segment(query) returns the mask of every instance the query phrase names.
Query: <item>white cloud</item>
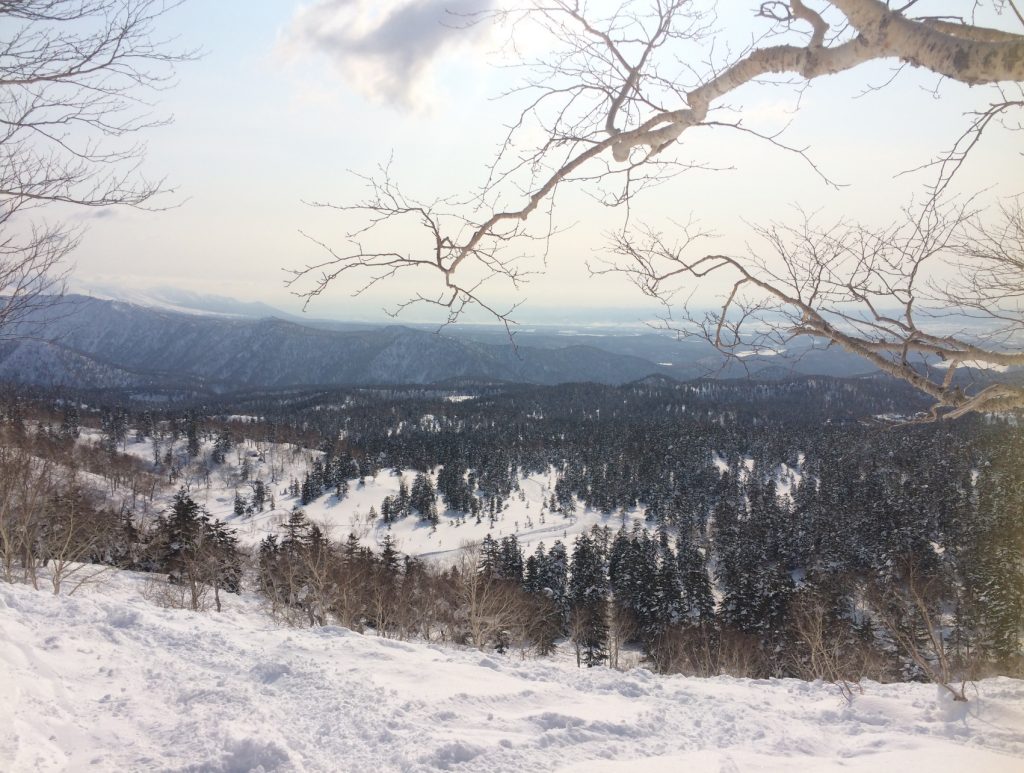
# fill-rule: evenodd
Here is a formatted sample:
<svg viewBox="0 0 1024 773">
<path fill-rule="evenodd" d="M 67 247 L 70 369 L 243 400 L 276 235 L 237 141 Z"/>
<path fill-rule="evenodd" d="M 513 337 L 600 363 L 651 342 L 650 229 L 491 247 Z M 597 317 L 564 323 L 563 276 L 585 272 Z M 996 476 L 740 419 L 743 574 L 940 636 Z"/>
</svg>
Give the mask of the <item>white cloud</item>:
<svg viewBox="0 0 1024 773">
<path fill-rule="evenodd" d="M 298 11 L 292 20 L 284 40 L 284 50 L 293 56 L 314 52 L 327 57 L 351 87 L 375 101 L 416 109 L 429 109 L 437 99 L 431 78 L 439 63 L 478 48 L 486 37 L 487 24 L 469 24 L 474 15 L 494 9 L 496 0 L 316 0 Z"/>
</svg>

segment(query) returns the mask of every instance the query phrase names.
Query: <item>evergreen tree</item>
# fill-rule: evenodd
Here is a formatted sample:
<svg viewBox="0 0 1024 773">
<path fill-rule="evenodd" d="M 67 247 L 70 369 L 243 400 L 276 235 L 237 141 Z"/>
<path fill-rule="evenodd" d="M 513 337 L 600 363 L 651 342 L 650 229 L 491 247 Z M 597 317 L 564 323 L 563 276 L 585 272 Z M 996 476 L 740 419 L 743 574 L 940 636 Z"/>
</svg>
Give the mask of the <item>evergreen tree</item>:
<svg viewBox="0 0 1024 773">
<path fill-rule="evenodd" d="M 393 510 L 393 515 L 396 519 L 408 517 L 410 509 L 410 493 L 404 477 L 400 479 L 398 495 L 395 499 L 395 506 Z"/>
<path fill-rule="evenodd" d="M 74 438 L 78 438 L 80 434 L 80 414 L 79 407 L 77 402 L 65 402 L 63 406 L 63 413 L 60 434 L 64 439 Z"/>
<path fill-rule="evenodd" d="M 683 617 L 683 607 L 682 582 L 680 577 L 676 554 L 669 543 L 667 532 L 663 524 L 658 530 L 658 564 L 655 584 L 656 590 L 655 633 L 659 634 L 667 628 L 680 622 Z"/>
<path fill-rule="evenodd" d="M 461 464 L 450 462 L 444 465 L 438 473 L 437 484 L 437 490 L 444 502 L 447 509 L 458 512 L 468 512 L 471 507 L 472 494 L 465 478 L 465 471 Z"/>
<path fill-rule="evenodd" d="M 574 546 L 568 596 L 578 663 L 592 667 L 605 661 L 608 656 L 607 648 L 608 630 L 608 594 L 604 568 L 599 552 L 589 536 L 583 533 L 577 539 Z"/>
<path fill-rule="evenodd" d="M 511 535 L 501 540 L 497 553 L 497 559 L 496 575 L 501 579 L 512 582 L 522 586 L 524 578 L 524 563 L 522 550 L 515 535 Z"/>
<path fill-rule="evenodd" d="M 438 521 L 435 490 L 428 476 L 423 473 L 418 473 L 414 480 L 411 491 L 408 496 L 409 508 L 419 514 L 421 519 L 437 525 Z"/>
<path fill-rule="evenodd" d="M 104 446 L 108 451 L 114 451 L 125 442 L 128 430 L 128 415 L 122 408 L 110 408 L 104 407 L 101 416 L 101 428 Z"/>
<path fill-rule="evenodd" d="M 233 443 L 229 434 L 225 430 L 218 433 L 211 451 L 211 459 L 214 463 L 219 464 L 225 463 L 227 453 L 231 450 Z"/>
<path fill-rule="evenodd" d="M 187 442 L 187 452 L 190 457 L 194 457 L 198 456 L 201 446 L 200 441 L 197 415 L 193 412 L 189 412 L 186 418 L 185 427 L 185 431 Z"/>
<path fill-rule="evenodd" d="M 202 540 L 204 530 L 208 522 L 208 516 L 188 494 L 183 487 L 174 496 L 170 515 L 158 524 L 158 531 L 161 535 L 164 551 L 161 562 L 171 581 L 176 582 L 181 580 L 188 570 L 187 565 L 193 558 Z"/>
<path fill-rule="evenodd" d="M 688 542 L 678 543 L 677 560 L 678 572 L 681 588 L 681 610 L 684 624 L 705 626 L 713 622 L 715 605 L 705 557 L 696 546 Z"/>
<path fill-rule="evenodd" d="M 484 575 L 488 577 L 500 577 L 501 557 L 500 546 L 488 533 L 481 542 L 479 564 L 479 571 Z"/>
<path fill-rule="evenodd" d="M 560 477 L 555 485 L 554 496 L 558 506 L 558 511 L 568 517 L 575 513 L 576 506 L 571 486 L 569 482 L 565 477 Z"/>
<path fill-rule="evenodd" d="M 334 482 L 334 489 L 335 497 L 340 501 L 344 499 L 348 494 L 349 486 L 348 480 L 343 477 L 339 477 Z"/>
<path fill-rule="evenodd" d="M 395 577 L 398 575 L 400 566 L 400 555 L 395 547 L 394 539 L 389 533 L 382 541 L 379 562 L 386 576 L 391 577 Z"/>
<path fill-rule="evenodd" d="M 395 521 L 397 517 L 396 512 L 397 508 L 393 498 L 389 495 L 386 495 L 381 504 L 380 515 L 384 523 L 389 525 Z"/>
<path fill-rule="evenodd" d="M 220 611 L 220 589 L 235 593 L 240 590 L 241 566 L 235 534 L 220 521 L 211 522 L 209 515 L 181 488 L 174 498 L 170 514 L 158 522 L 157 532 L 158 544 L 162 546 L 161 568 L 168 572 L 170 582 L 187 586 L 190 591 L 192 609 L 199 608 L 203 585 L 212 587 L 218 611 Z"/>
<path fill-rule="evenodd" d="M 260 512 L 264 511 L 267 495 L 266 486 L 262 480 L 258 479 L 251 484 L 252 492 L 252 506 Z"/>
<path fill-rule="evenodd" d="M 311 476 L 307 473 L 303 480 L 300 489 L 300 502 L 303 506 L 311 503 L 320 494 L 315 490 L 314 482 Z"/>
<path fill-rule="evenodd" d="M 210 538 L 215 554 L 213 573 L 215 589 L 222 588 L 228 592 L 236 594 L 240 592 L 242 575 L 241 560 L 238 548 L 238 539 L 233 530 L 229 528 L 220 520 L 215 520 L 210 526 Z"/>
</svg>

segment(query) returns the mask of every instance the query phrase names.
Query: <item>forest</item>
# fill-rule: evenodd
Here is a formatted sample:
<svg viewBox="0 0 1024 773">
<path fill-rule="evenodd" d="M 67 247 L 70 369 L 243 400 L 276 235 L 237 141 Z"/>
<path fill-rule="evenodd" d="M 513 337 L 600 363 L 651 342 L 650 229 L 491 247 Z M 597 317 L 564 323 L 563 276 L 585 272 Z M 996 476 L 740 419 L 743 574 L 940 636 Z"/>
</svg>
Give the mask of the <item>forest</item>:
<svg viewBox="0 0 1024 773">
<path fill-rule="evenodd" d="M 221 593 L 257 592 L 270 613 L 292 625 L 340 625 L 390 638 L 414 638 L 541 657 L 567 646 L 581 666 L 626 664 L 625 652 L 662 673 L 822 679 L 852 688 L 860 679 L 936 681 L 964 700 L 967 681 L 994 674 L 1020 675 L 1024 593 L 1024 437 L 1015 414 L 972 416 L 956 422 L 916 423 L 908 419 L 924 402 L 906 385 L 882 377 L 854 379 L 806 378 L 778 382 L 645 380 L 621 387 L 580 384 L 555 387 L 456 384 L 437 387 L 266 391 L 168 401 L 165 396 L 7 389 L 3 406 L 3 456 L 0 463 L 0 572 L 6 580 L 52 578 L 55 592 L 102 564 L 151 573 L 160 602 L 195 609 L 220 606 Z M 344 506 L 348 492 L 392 476 L 400 483 L 369 512 L 378 543 L 332 533 L 303 510 L 325 498 Z M 489 535 L 441 558 L 401 553 L 390 529 L 412 520 L 458 547 L 461 524 L 485 524 Z M 511 529 L 506 513 L 528 477 L 539 473 L 555 481 L 538 508 Z M 217 476 L 235 486 L 233 513 L 215 519 L 198 502 L 200 489 Z M 572 524 L 587 517 L 588 529 L 524 548 L 517 536 L 521 526 Z M 246 545 L 236 530 L 267 509 L 281 513 L 276 526 Z"/>
</svg>

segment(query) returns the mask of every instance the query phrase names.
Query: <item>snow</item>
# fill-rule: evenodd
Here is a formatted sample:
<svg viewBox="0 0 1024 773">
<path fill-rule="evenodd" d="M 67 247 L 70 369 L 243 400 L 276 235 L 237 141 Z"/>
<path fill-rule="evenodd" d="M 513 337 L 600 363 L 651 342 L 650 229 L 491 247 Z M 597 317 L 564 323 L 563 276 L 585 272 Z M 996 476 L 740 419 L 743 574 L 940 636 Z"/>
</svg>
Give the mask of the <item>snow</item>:
<svg viewBox="0 0 1024 773">
<path fill-rule="evenodd" d="M 947 370 L 953 366 L 979 370 L 987 370 L 1000 373 L 1006 372 L 1010 366 L 986 362 L 979 360 L 966 360 L 962 361 L 950 360 L 945 360 L 935 363 L 930 363 L 931 367 L 942 370 Z"/>
<path fill-rule="evenodd" d="M 740 358 L 744 358 L 754 356 L 759 356 L 764 357 L 781 355 L 785 353 L 786 349 L 760 348 L 752 350 L 739 352 L 735 355 Z"/>
<path fill-rule="evenodd" d="M 0 678 L 5 694 L 0 706 L 0 769 L 5 771 L 150 770 L 173 771 L 486 771 L 559 770 L 574 773 L 640 771 L 833 771 L 934 770 L 1009 771 L 1024 767 L 1024 682 L 1003 678 L 980 681 L 968 704 L 957 704 L 931 684 L 866 685 L 848 703 L 834 686 L 790 680 L 664 677 L 642 670 L 577 669 L 570 664 L 381 639 L 335 627 L 292 629 L 278 627 L 252 597 L 230 597 L 223 614 L 156 608 L 141 596 L 142 576 L 111 571 L 103 585 L 83 587 L 75 596 L 56 597 L 21 585 L 0 585 Z"/>
<path fill-rule="evenodd" d="M 452 512 L 442 513 L 436 530 L 414 515 L 395 522 L 390 527 L 381 520 L 370 522 L 367 517 L 372 506 L 379 513 L 382 500 L 389 495 L 397 495 L 402 477 L 410 487 L 416 472 L 408 469 L 399 476 L 383 470 L 374 478 L 367 478 L 363 485 L 351 480 L 348 495 L 340 502 L 332 495 L 325 495 L 302 507 L 308 518 L 325 527 L 325 531 L 336 540 L 343 540 L 353 532 L 364 545 L 378 549 L 389 534 L 397 549 L 407 554 L 440 560 L 453 557 L 465 543 L 480 541 L 490 533 L 495 539 L 515 535 L 523 549 L 530 552 L 542 541 L 549 548 L 556 539 L 567 543 L 594 526 L 607 526 L 614 531 L 624 525 L 629 530 L 635 521 L 645 522 L 643 510 L 635 509 L 623 513 L 606 514 L 581 506 L 575 515 L 568 517 L 548 511 L 541 514 L 541 504 L 550 499 L 555 480 L 554 473 L 527 476 L 519 480 L 520 491 L 513 494 L 492 527 L 486 514 L 481 514 L 481 523 L 477 524 L 472 516 Z M 233 488 L 230 501 L 226 494 L 209 509 L 213 515 L 224 518 L 237 529 L 243 542 L 253 545 L 286 520 L 292 506 L 298 504 L 294 499 L 278 497 L 278 510 L 238 519 L 232 515 Z"/>
<path fill-rule="evenodd" d="M 244 318 L 243 314 L 203 309 L 164 298 L 157 292 L 136 288 L 122 287 L 100 284 L 85 284 L 78 282 L 80 286 L 76 289 L 93 298 L 131 304 L 136 306 L 191 315 L 218 317 L 227 319 Z"/>
<path fill-rule="evenodd" d="M 213 516 L 232 526 L 243 544 L 253 546 L 269 534 L 277 533 L 294 508 L 300 507 L 309 519 L 322 526 L 329 536 L 342 542 L 353 532 L 364 546 L 379 549 L 390 534 L 396 548 L 406 554 L 444 561 L 455 557 L 465 544 L 479 541 L 489 534 L 496 539 L 515 534 L 524 550 L 532 552 L 541 541 L 549 547 L 558 539 L 569 545 L 576 536 L 596 526 L 630 529 L 637 520 L 644 524 L 644 510 L 639 508 L 608 514 L 579 505 L 576 513 L 568 517 L 546 509 L 557 478 L 554 470 L 519 478 L 519 491 L 513 492 L 492 526 L 486 513 L 478 525 L 472 516 L 454 512 L 442 512 L 436 530 L 413 514 L 388 526 L 381 520 L 369 520 L 371 507 L 379 514 L 385 496 L 397 496 L 402 477 L 410 487 L 417 473 L 409 468 L 398 475 L 386 469 L 360 483 L 358 479 L 350 479 L 348 494 L 340 501 L 332 494 L 325 494 L 305 505 L 286 491 L 291 478 L 301 481 L 321 452 L 299 449 L 288 444 L 260 444 L 266 461 L 260 461 L 253 445 L 242 444 L 228 452 L 226 463 L 216 466 L 206 480 L 197 474 L 187 475 L 161 493 L 151 510 L 157 512 L 170 506 L 174 494 L 187 477 L 191 481 L 190 496 Z M 249 484 L 237 480 L 238 454 L 247 459 L 251 467 L 251 480 L 262 479 L 274 496 L 276 508 L 239 517 L 234 514 L 235 491 L 250 496 Z M 131 432 L 121 451 L 150 465 L 153 454 L 152 441 L 134 442 Z M 83 429 L 79 441 L 83 445 L 99 443 L 102 435 L 97 430 Z M 208 442 L 202 446 L 200 458 L 208 457 L 212 445 Z M 430 426 L 437 419 L 427 414 L 420 421 Z M 277 466 L 277 483 L 271 483 L 270 469 Z M 179 440 L 175 447 L 180 455 L 184 450 L 184 440 Z M 103 481 L 97 478 L 93 483 L 102 491 Z M 443 499 L 437 498 L 439 508 L 443 508 Z M 436 469 L 431 480 L 436 483 Z"/>
<path fill-rule="evenodd" d="M 729 472 L 729 465 L 726 459 L 716 452 L 712 452 L 712 464 L 716 467 L 719 474 L 723 474 Z"/>
<path fill-rule="evenodd" d="M 294 508 L 300 508 L 332 538 L 343 542 L 351 532 L 364 546 L 379 550 L 389 535 L 396 549 L 406 554 L 443 562 L 454 559 L 467 543 L 478 542 L 489 534 L 497 540 L 514 534 L 525 552 L 533 552 L 542 541 L 548 548 L 558 539 L 570 548 L 577 535 L 590 531 L 594 526 L 630 530 L 636 522 L 646 525 L 644 506 L 608 514 L 577 503 L 577 511 L 568 516 L 547 509 L 558 475 L 554 469 L 519 478 L 518 486 L 492 524 L 485 512 L 477 524 L 473 516 L 444 510 L 443 499 L 437 498 L 440 516 L 437 528 L 413 515 L 389 525 L 369 518 L 372 507 L 379 515 L 384 497 L 397 496 L 402 478 L 410 487 L 418 472 L 407 468 L 399 475 L 384 468 L 374 477 L 350 480 L 348 494 L 340 501 L 332 494 L 325 494 L 305 505 L 286 492 L 290 479 L 301 480 L 322 453 L 285 444 L 259 443 L 265 461 L 260 461 L 255 444 L 243 443 L 228 452 L 226 461 L 205 478 L 194 472 L 165 489 L 147 512 L 158 512 L 169 507 L 179 485 L 188 481 L 190 496 L 213 516 L 233 527 L 242 543 L 253 547 L 268 535 L 278 533 Z M 250 480 L 263 479 L 277 507 L 241 517 L 234 514 L 235 491 L 249 497 L 251 493 L 248 483 L 238 481 L 238 459 L 246 458 L 251 468 Z M 779 497 L 791 497 L 802 478 L 802 454 L 797 468 L 782 464 L 772 471 Z M 122 451 L 150 466 L 153 454 L 152 441 L 135 442 L 131 431 Z M 728 460 L 715 451 L 708 462 L 721 474 L 729 470 Z M 101 436 L 98 430 L 82 429 L 80 444 L 100 443 Z M 754 471 L 755 459 L 744 457 L 739 472 L 744 479 Z M 425 427 L 436 423 L 436 418 L 428 414 L 418 419 Z M 187 466 L 180 458 L 184 451 L 184 440 L 179 440 L 175 447 L 183 468 Z M 206 441 L 198 459 L 208 458 L 212 445 Z M 271 483 L 271 468 L 276 468 L 277 483 Z M 94 482 L 98 490 L 103 490 L 103 481 L 97 478 Z M 439 468 L 432 471 L 431 478 L 435 484 Z"/>
<path fill-rule="evenodd" d="M 103 770 L 227 771 L 427 770 L 702 771 L 851 771 L 941 769 L 989 771 L 1024 770 L 1024 682 L 1007 679 L 984 680 L 965 706 L 929 685 L 866 685 L 848 703 L 834 686 L 787 680 L 693 679 L 657 676 L 645 671 L 578 670 L 564 645 L 554 658 L 539 660 L 360 635 L 338 627 L 284 630 L 267 615 L 253 596 L 228 597 L 224 614 L 201 614 L 155 607 L 142 596 L 147 578 L 110 570 L 103 586 L 86 586 L 73 596 L 58 598 L 20 586 L 0 585 L 0 681 L 7 699 L 0 703 L 0 771 Z M 303 508 L 337 540 L 354 531 L 363 543 L 377 548 L 389 533 L 401 551 L 443 562 L 469 541 L 516 534 L 526 551 L 604 524 L 614 529 L 644 518 L 641 510 L 609 515 L 583 508 L 572 518 L 541 510 L 557 479 L 553 470 L 523 478 L 495 523 L 445 512 L 436 530 L 412 516 L 391 526 L 367 520 L 368 511 L 398 491 L 400 476 L 385 470 L 361 484 L 354 479 L 343 501 L 326 494 Z M 298 501 L 282 492 L 291 477 L 301 478 L 318 453 L 264 443 L 265 463 L 252 456 L 255 446 L 243 446 L 190 494 L 215 516 L 226 519 L 249 545 L 277 529 Z M 245 456 L 264 482 L 276 468 L 275 510 L 239 518 L 232 513 L 237 459 Z M 799 482 L 804 459 L 793 468 L 782 464 L 775 473 L 782 496 Z M 144 461 L 152 459 L 152 444 L 127 442 L 126 451 Z M 729 465 L 717 452 L 708 462 L 721 470 Z M 85 431 L 81 443 L 95 442 L 99 433 Z M 746 475 L 755 466 L 749 457 L 740 466 Z M 410 485 L 415 471 L 401 473 Z"/>
</svg>

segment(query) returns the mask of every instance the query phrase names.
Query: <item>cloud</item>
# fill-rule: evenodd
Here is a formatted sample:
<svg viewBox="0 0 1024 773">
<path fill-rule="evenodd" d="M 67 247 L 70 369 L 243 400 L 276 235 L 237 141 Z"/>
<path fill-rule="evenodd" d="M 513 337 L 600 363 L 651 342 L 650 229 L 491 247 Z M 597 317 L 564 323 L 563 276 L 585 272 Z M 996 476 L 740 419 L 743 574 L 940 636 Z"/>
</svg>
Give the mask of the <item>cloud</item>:
<svg viewBox="0 0 1024 773">
<path fill-rule="evenodd" d="M 434 69 L 440 61 L 479 46 L 486 36 L 486 25 L 466 25 L 468 15 L 495 9 L 497 0 L 316 0 L 296 13 L 285 36 L 285 50 L 293 54 L 315 52 L 327 56 L 350 85 L 373 100 L 414 109 L 428 108 L 432 98 L 431 77 Z"/>
<path fill-rule="evenodd" d="M 103 207 L 99 208 L 92 208 L 78 209 L 70 215 L 70 219 L 77 220 L 106 220 L 118 217 L 122 214 L 112 207 Z"/>
</svg>

